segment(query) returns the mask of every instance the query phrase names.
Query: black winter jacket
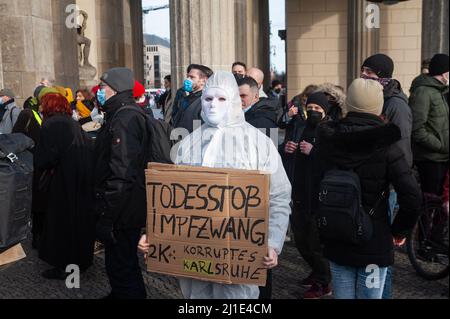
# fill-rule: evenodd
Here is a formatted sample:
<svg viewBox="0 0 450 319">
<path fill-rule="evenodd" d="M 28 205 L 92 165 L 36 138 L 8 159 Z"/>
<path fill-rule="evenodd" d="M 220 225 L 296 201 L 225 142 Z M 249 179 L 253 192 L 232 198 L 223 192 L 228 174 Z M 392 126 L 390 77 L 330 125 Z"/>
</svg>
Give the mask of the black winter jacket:
<svg viewBox="0 0 450 319">
<path fill-rule="evenodd" d="M 406 162 L 404 154 L 395 144 L 402 137 L 399 128 L 393 124 L 384 124 L 381 119 L 373 115 L 357 113 L 349 113 L 346 118 L 338 122 L 329 122 L 320 126 L 318 132 L 318 152 L 336 166 L 342 169 L 354 169 L 360 178 L 362 190 L 362 202 L 367 211 L 375 207 L 382 197 L 383 192 L 389 191 L 389 184 L 393 185 L 398 195 L 400 210 L 392 226 L 388 217 L 388 197 L 382 199 L 373 218 L 374 234 L 371 240 L 363 246 L 354 246 L 344 243 L 324 241 L 325 248 L 324 253 L 328 259 L 340 265 L 356 267 L 364 267 L 370 264 L 375 264 L 381 267 L 387 267 L 394 263 L 393 237 L 405 237 L 414 226 L 421 211 L 422 200 L 420 189 L 411 169 Z"/>
<path fill-rule="evenodd" d="M 112 224 L 115 229 L 127 229 L 144 227 L 146 223 L 146 205 L 145 172 L 149 149 L 149 135 L 147 131 L 145 118 L 139 112 L 143 112 L 135 103 L 130 90 L 117 95 L 108 100 L 104 107 L 106 113 L 105 124 L 101 129 L 96 140 L 95 151 L 95 182 L 96 210 L 102 224 Z M 116 112 L 126 106 L 134 106 L 139 111 L 125 110 L 115 116 Z"/>
<path fill-rule="evenodd" d="M 384 90 L 384 104 L 383 113 L 389 122 L 399 127 L 401 132 L 401 140 L 395 144 L 404 152 L 408 165 L 412 168 L 413 164 L 412 144 L 411 139 L 413 123 L 413 118 L 411 109 L 408 104 L 408 98 L 404 93 L 399 82 L 396 80 L 392 80 L 388 86 Z"/>
<path fill-rule="evenodd" d="M 256 128 L 266 130 L 266 135 L 270 137 L 270 129 L 278 127 L 277 123 L 278 101 L 273 99 L 261 98 L 259 102 L 254 105 L 250 110 L 245 113 L 245 118 L 247 122 Z"/>
<path fill-rule="evenodd" d="M 194 130 L 194 121 L 200 121 L 203 125 L 203 121 L 201 116 L 202 106 L 201 99 L 202 91 L 198 91 L 200 92 L 190 94 L 189 96 L 185 96 L 179 100 L 178 105 L 178 110 L 173 121 L 173 128 L 186 128 L 191 134 Z"/>
</svg>

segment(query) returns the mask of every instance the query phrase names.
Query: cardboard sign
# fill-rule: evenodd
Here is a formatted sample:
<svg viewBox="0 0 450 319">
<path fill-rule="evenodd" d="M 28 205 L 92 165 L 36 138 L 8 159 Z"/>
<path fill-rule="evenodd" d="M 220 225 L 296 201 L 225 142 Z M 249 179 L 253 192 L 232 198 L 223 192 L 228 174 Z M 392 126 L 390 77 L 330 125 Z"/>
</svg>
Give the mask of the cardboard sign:
<svg viewBox="0 0 450 319">
<path fill-rule="evenodd" d="M 270 175 L 256 171 L 217 169 L 157 164 L 150 164 L 146 174 L 148 211 L 147 222 L 147 233 L 150 250 L 147 263 L 148 271 L 170 275 L 227 284 L 248 284 L 266 286 L 267 272 L 263 265 L 263 258 L 268 254 L 269 191 Z"/>
</svg>

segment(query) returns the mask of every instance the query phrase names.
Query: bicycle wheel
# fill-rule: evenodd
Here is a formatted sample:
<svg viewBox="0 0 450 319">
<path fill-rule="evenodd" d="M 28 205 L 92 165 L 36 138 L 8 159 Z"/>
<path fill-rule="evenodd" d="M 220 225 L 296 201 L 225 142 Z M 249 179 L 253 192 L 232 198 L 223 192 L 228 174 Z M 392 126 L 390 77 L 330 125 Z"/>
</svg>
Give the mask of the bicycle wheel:
<svg viewBox="0 0 450 319">
<path fill-rule="evenodd" d="M 418 274 L 418 275 L 427 280 L 438 280 L 444 278 L 449 275 L 448 226 L 448 218 L 444 217 L 442 207 L 437 205 L 428 206 L 424 215 L 420 217 L 418 222 L 407 239 L 407 248 L 408 256 L 412 265 Z"/>
</svg>

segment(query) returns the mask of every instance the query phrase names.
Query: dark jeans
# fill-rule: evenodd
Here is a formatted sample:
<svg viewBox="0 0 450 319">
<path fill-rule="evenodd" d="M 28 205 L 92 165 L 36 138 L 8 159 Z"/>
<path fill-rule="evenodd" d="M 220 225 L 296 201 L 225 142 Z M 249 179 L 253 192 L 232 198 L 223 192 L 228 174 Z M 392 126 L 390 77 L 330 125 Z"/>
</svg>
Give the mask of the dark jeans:
<svg viewBox="0 0 450 319">
<path fill-rule="evenodd" d="M 314 280 L 323 285 L 329 285 L 331 281 L 330 267 L 328 261 L 323 254 L 323 249 L 320 241 L 320 237 L 315 217 L 311 214 L 302 210 L 298 205 L 294 205 L 293 209 L 293 213 L 291 217 L 291 221 L 296 247 L 304 260 L 308 263 L 312 270 Z"/>
<path fill-rule="evenodd" d="M 105 260 L 106 270 L 112 290 L 111 297 L 115 299 L 146 299 L 146 291 L 139 263 L 137 252 L 137 248 L 141 233 L 140 229 L 135 229 L 131 230 L 120 230 L 115 233 L 117 244 L 107 243 L 105 245 Z"/>
<path fill-rule="evenodd" d="M 443 195 L 443 186 L 445 181 L 446 175 L 449 169 L 449 162 L 415 162 L 420 176 L 420 180 L 422 192 L 434 194 L 439 196 Z"/>
<path fill-rule="evenodd" d="M 272 298 L 272 284 L 273 276 L 273 272 L 270 268 L 270 270 L 268 270 L 267 277 L 266 286 L 262 287 L 259 288 L 260 292 L 260 296 L 259 297 L 260 300 L 271 300 Z"/>
<path fill-rule="evenodd" d="M 32 213 L 32 230 L 33 248 L 38 248 L 39 244 L 39 241 L 41 237 L 43 229 L 43 223 L 45 216 L 45 212 L 37 211 L 33 210 Z"/>
</svg>

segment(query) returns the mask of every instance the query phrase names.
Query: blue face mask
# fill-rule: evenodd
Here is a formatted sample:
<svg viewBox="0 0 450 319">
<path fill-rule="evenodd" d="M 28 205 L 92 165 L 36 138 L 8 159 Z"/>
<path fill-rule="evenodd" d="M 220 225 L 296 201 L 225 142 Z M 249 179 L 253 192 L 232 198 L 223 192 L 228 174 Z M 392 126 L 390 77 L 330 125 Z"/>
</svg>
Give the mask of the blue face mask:
<svg viewBox="0 0 450 319">
<path fill-rule="evenodd" d="M 1 107 L 4 103 L 4 101 L 3 97 L 0 97 L 0 105 Z"/>
<path fill-rule="evenodd" d="M 184 91 L 189 93 L 193 92 L 193 81 L 189 79 L 186 79 L 184 82 Z"/>
<path fill-rule="evenodd" d="M 100 89 L 97 93 L 97 99 L 101 106 L 104 106 L 106 103 L 106 93 L 105 89 Z"/>
</svg>

